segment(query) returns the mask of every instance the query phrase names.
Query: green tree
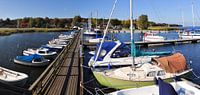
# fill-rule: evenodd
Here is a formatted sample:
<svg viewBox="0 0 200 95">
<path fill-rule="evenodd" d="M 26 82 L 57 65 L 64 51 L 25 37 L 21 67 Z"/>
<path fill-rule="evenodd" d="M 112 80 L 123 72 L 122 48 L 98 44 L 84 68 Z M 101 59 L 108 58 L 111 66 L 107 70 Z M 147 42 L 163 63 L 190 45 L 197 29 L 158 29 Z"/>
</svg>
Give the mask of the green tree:
<svg viewBox="0 0 200 95">
<path fill-rule="evenodd" d="M 72 26 L 79 26 L 80 23 L 82 19 L 81 16 L 75 16 L 73 19 Z"/>
<path fill-rule="evenodd" d="M 147 29 L 148 27 L 148 16 L 146 15 L 143 15 L 139 16 L 137 23 L 138 29 Z"/>
<path fill-rule="evenodd" d="M 112 19 L 111 22 L 112 25 L 115 26 L 121 25 L 121 21 L 117 19 Z"/>
</svg>

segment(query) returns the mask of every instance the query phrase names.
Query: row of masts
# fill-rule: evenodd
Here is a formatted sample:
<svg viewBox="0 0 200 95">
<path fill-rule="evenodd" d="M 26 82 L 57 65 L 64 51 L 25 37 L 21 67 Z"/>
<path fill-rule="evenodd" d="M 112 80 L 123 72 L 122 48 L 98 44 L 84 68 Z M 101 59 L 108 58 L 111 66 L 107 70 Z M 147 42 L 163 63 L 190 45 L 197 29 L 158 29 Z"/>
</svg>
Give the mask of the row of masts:
<svg viewBox="0 0 200 95">
<path fill-rule="evenodd" d="M 195 18 L 194 7 L 194 3 L 192 1 L 192 8 L 191 6 L 192 10 L 192 27 L 193 27 L 197 26 L 195 24 Z M 181 14 L 182 22 L 183 27 L 185 27 L 185 23 L 183 10 L 181 10 Z"/>
</svg>

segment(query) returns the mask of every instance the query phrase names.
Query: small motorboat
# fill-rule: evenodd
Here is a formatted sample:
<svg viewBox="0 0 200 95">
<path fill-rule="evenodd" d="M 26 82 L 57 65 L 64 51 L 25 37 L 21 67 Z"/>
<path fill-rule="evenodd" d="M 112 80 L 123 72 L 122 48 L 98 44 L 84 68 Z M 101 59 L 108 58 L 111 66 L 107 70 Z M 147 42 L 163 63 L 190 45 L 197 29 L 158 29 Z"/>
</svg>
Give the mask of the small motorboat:
<svg viewBox="0 0 200 95">
<path fill-rule="evenodd" d="M 191 28 L 183 28 L 184 30 L 180 32 L 179 33 L 179 38 L 184 39 L 199 39 L 200 37 L 200 28 L 198 27 L 193 27 Z"/>
<path fill-rule="evenodd" d="M 40 47 L 42 48 L 36 49 L 28 49 L 23 51 L 23 55 L 30 56 L 28 55 L 36 54 L 40 55 L 46 58 L 51 58 L 56 57 L 54 56 L 58 53 L 54 51 L 49 50 L 51 49 Z"/>
<path fill-rule="evenodd" d="M 50 43 L 47 45 L 59 47 L 61 48 L 62 46 L 62 48 L 67 46 L 67 44 L 61 43 Z"/>
<path fill-rule="evenodd" d="M 63 48 L 64 47 L 59 45 L 53 44 L 47 44 L 44 46 L 51 48 L 62 50 Z"/>
<path fill-rule="evenodd" d="M 32 54 L 34 55 L 24 56 L 17 56 L 14 60 L 15 63 L 28 66 L 44 66 L 48 65 L 50 60 L 46 59 L 42 56 L 37 54 Z"/>
<path fill-rule="evenodd" d="M 103 38 L 103 36 L 97 35 L 96 34 L 96 38 L 90 39 L 88 40 L 90 44 L 91 43 L 100 43 Z"/>
<path fill-rule="evenodd" d="M 152 42 L 164 41 L 166 39 L 162 36 L 157 35 L 154 33 L 145 33 L 143 39 L 143 41 Z"/>
<path fill-rule="evenodd" d="M 50 43 L 48 44 L 58 44 L 65 45 L 69 42 L 60 41 L 52 40 L 48 42 Z"/>
<path fill-rule="evenodd" d="M 114 41 L 116 42 L 105 42 L 102 44 L 101 51 L 98 58 L 96 58 L 97 52 L 98 51 L 88 52 L 92 55 L 93 55 L 90 59 L 88 63 L 88 66 L 95 67 L 106 67 L 110 64 L 112 66 L 129 66 L 133 64 L 133 58 L 130 56 L 131 52 L 130 48 L 124 43 L 119 41 Z M 143 63 L 150 62 L 152 58 L 164 55 L 168 55 L 172 53 L 170 51 L 162 52 L 146 52 L 137 50 L 135 58 L 135 64 L 139 63 Z M 100 48 L 100 44 L 97 44 L 97 49 Z M 95 59 L 97 59 L 96 61 L 95 63 Z"/>
<path fill-rule="evenodd" d="M 71 39 L 73 38 L 73 35 L 67 35 L 61 34 L 57 37 L 59 37 L 59 39 L 68 39 L 66 40 Z"/>
<path fill-rule="evenodd" d="M 29 75 L 19 72 L 15 71 L 1 67 L 0 68 L 0 81 L 4 83 L 5 83 L 5 82 L 10 84 L 22 86 L 26 83 L 28 76 Z"/>
<path fill-rule="evenodd" d="M 55 42 L 69 42 L 69 40 L 67 39 L 54 39 Z M 52 41 L 53 41 L 53 40 L 52 39 Z"/>
</svg>

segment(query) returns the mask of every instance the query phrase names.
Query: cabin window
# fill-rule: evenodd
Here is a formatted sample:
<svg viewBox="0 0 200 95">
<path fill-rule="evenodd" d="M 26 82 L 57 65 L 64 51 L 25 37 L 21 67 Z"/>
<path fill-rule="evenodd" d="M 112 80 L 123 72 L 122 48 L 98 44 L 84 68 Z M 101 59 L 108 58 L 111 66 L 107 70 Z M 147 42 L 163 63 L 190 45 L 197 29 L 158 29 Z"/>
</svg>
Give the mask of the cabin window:
<svg viewBox="0 0 200 95">
<path fill-rule="evenodd" d="M 44 53 L 42 54 L 46 53 L 43 51 L 39 51 L 39 53 Z"/>
<path fill-rule="evenodd" d="M 111 58 L 115 58 L 126 57 L 130 56 L 131 52 L 129 47 L 127 46 L 119 46 L 121 47 L 117 48 L 111 56 Z"/>
<path fill-rule="evenodd" d="M 148 77 L 155 77 L 156 76 L 156 72 L 154 71 L 152 71 L 148 73 L 147 76 Z"/>
<path fill-rule="evenodd" d="M 158 71 L 157 76 L 161 76 L 165 75 L 165 72 L 163 71 Z"/>
</svg>

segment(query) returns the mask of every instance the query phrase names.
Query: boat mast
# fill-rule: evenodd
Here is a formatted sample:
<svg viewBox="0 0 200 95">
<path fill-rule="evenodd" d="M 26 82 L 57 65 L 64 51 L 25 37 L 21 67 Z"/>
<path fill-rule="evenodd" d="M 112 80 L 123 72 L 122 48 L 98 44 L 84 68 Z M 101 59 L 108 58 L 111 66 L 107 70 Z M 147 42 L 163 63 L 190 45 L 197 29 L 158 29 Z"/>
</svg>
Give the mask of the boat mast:
<svg viewBox="0 0 200 95">
<path fill-rule="evenodd" d="M 192 1 L 192 10 L 193 22 L 193 27 L 195 27 L 195 23 L 194 18 L 195 20 L 194 11 L 194 3 Z"/>
<path fill-rule="evenodd" d="M 92 17 L 92 13 L 91 11 L 91 16 L 88 20 L 89 32 L 91 32 L 92 26 L 92 21 L 91 23 Z"/>
<path fill-rule="evenodd" d="M 94 66 L 99 56 L 102 46 L 103 43 L 105 39 L 105 37 L 107 33 L 110 23 L 114 10 L 116 6 L 116 4 L 118 0 L 115 0 L 113 7 L 110 14 L 109 19 L 107 23 L 106 29 L 104 30 L 104 34 L 100 44 L 99 48 L 97 52 L 97 54 L 94 61 Z"/>
<path fill-rule="evenodd" d="M 183 27 L 185 27 L 184 15 L 183 10 L 181 10 L 182 20 Z"/>
<path fill-rule="evenodd" d="M 133 30 L 133 17 L 132 4 L 132 0 L 130 0 L 130 25 L 131 39 L 131 55 L 133 59 L 133 67 L 135 62 L 134 61 L 134 56 L 136 55 L 135 50 L 134 35 Z"/>
<path fill-rule="evenodd" d="M 98 26 L 98 11 L 97 9 L 97 13 L 96 22 L 96 30 Z"/>
</svg>

